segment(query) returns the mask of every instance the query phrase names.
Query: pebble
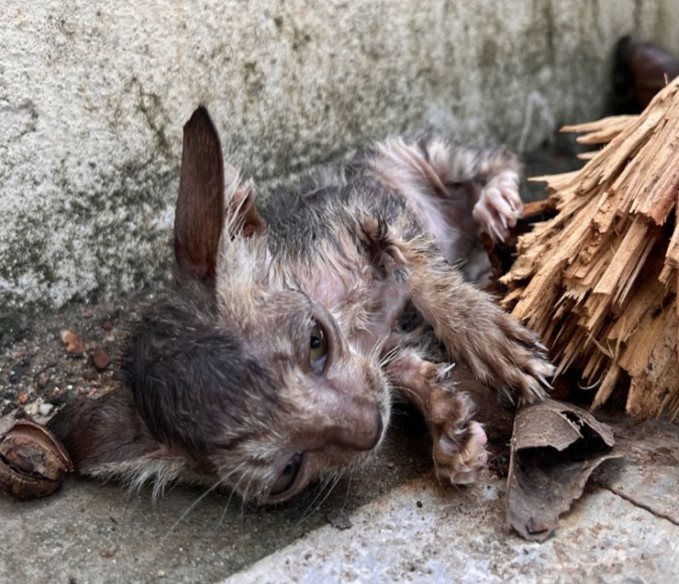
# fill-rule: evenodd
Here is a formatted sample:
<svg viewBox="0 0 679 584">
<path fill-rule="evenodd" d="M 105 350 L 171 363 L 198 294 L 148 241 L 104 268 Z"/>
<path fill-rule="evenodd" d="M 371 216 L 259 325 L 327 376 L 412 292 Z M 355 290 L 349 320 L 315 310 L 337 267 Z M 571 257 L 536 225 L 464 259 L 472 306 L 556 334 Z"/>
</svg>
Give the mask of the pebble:
<svg viewBox="0 0 679 584">
<path fill-rule="evenodd" d="M 54 407 L 54 405 L 50 403 L 41 403 L 38 409 L 41 416 L 48 416 Z"/>
<path fill-rule="evenodd" d="M 92 357 L 92 361 L 95 368 L 99 371 L 103 371 L 108 367 L 111 362 L 111 358 L 107 352 L 103 348 L 97 347 L 94 351 Z"/>
<path fill-rule="evenodd" d="M 44 389 L 48 384 L 50 380 L 51 375 L 49 371 L 44 371 L 40 373 L 36 379 L 36 386 L 40 389 Z"/>
<path fill-rule="evenodd" d="M 14 366 L 10 372 L 9 379 L 8 377 L 10 383 L 15 384 L 19 383 L 21 381 L 24 371 L 24 367 L 19 364 Z"/>
<path fill-rule="evenodd" d="M 343 530 L 351 528 L 353 524 L 347 514 L 342 510 L 338 511 L 331 511 L 326 514 L 327 519 L 331 525 L 340 530 Z"/>
<path fill-rule="evenodd" d="M 32 403 L 25 406 L 25 413 L 31 416 L 35 416 L 39 413 L 42 403 L 40 399 L 38 399 Z"/>
<path fill-rule="evenodd" d="M 66 352 L 72 355 L 80 355 L 86 350 L 86 344 L 76 332 L 69 330 L 65 330 L 61 332 L 61 339 L 65 346 Z"/>
</svg>

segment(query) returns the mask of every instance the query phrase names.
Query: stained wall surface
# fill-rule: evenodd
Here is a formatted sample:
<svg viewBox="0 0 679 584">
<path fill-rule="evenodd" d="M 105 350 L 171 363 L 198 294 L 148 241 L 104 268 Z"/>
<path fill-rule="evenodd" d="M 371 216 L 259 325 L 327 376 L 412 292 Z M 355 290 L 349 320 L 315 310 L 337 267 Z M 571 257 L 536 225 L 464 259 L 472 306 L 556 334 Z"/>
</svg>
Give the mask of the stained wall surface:
<svg viewBox="0 0 679 584">
<path fill-rule="evenodd" d="M 679 50 L 679 40 L 671 34 L 679 20 L 679 5 L 673 0 L 559 0 L 476 0 L 472 2 L 445 0 L 283 0 L 178 2 L 166 0 L 92 2 L 84 0 L 4 0 L 0 31 L 0 329 L 10 329 L 16 317 L 76 300 L 93 301 L 109 298 L 167 277 L 173 207 L 177 189 L 182 126 L 198 103 L 207 104 L 222 135 L 228 159 L 262 184 L 338 157 L 365 140 L 427 126 L 470 142 L 503 142 L 522 152 L 549 141 L 558 124 L 589 120 L 600 115 L 607 94 L 611 53 L 619 36 L 632 32 Z"/>
</svg>

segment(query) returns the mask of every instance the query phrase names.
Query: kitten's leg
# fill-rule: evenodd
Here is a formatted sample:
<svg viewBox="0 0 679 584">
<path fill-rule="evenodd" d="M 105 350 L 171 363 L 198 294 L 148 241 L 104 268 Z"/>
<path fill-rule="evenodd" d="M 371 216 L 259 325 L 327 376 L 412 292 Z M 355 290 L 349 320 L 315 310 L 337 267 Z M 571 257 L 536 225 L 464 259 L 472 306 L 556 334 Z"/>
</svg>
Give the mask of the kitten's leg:
<svg viewBox="0 0 679 584">
<path fill-rule="evenodd" d="M 200 469 L 195 468 L 195 462 L 178 449 L 161 443 L 153 437 L 137 412 L 131 393 L 123 389 L 118 389 L 98 399 L 80 398 L 70 403 L 47 423 L 48 428 L 65 446 L 78 473 L 103 480 L 117 480 L 134 490 L 148 483 L 153 485 L 154 496 L 160 495 L 167 484 L 178 479 L 199 482 Z"/>
<path fill-rule="evenodd" d="M 438 476 L 455 484 L 469 484 L 476 480 L 479 471 L 487 464 L 486 437 L 483 427 L 472 419 L 474 405 L 467 393 L 457 390 L 454 382 L 450 375 L 450 366 L 427 361 L 411 350 L 404 350 L 387 365 L 387 374 L 396 391 L 413 404 L 423 413 L 431 432 L 433 444 L 433 458 Z"/>
<path fill-rule="evenodd" d="M 519 182 L 521 166 L 516 156 L 506 148 L 495 148 L 477 149 L 453 146 L 439 138 L 434 137 L 420 142 L 420 147 L 435 173 L 444 185 L 467 183 L 474 187 L 474 197 L 472 214 L 478 225 L 496 240 L 504 240 L 509 234 L 509 227 L 515 226 L 517 219 L 522 216 L 523 207 L 519 192 Z"/>
<path fill-rule="evenodd" d="M 372 157 L 366 157 L 366 164 L 387 185 L 403 193 L 414 211 L 427 226 L 432 221 L 422 216 L 431 211 L 426 203 L 421 203 L 428 197 L 450 202 L 460 197 L 460 190 L 455 185 L 467 185 L 471 188 L 464 192 L 470 193 L 473 199 L 467 211 L 461 205 L 458 216 L 471 212 L 478 226 L 497 240 L 505 240 L 509 233 L 509 227 L 513 227 L 522 215 L 523 207 L 519 194 L 519 181 L 521 166 L 516 156 L 505 148 L 478 149 L 454 146 L 435 135 L 416 142 L 410 142 L 400 139 L 389 140 L 375 145 Z M 449 218 L 460 228 L 467 219 L 463 216 Z"/>
<path fill-rule="evenodd" d="M 450 266 L 441 255 L 432 240 L 422 236 L 397 244 L 402 260 L 409 269 L 406 282 L 413 304 L 432 326 L 436 335 L 444 344 L 452 359 L 465 361 L 479 381 L 492 388 L 505 389 L 518 389 L 521 398 L 528 401 L 545 398 L 544 386 L 548 385 L 546 379 L 553 374 L 554 368 L 546 359 L 546 350 L 539 342 L 538 336 L 495 305 L 490 296 L 464 281 L 459 271 Z"/>
</svg>

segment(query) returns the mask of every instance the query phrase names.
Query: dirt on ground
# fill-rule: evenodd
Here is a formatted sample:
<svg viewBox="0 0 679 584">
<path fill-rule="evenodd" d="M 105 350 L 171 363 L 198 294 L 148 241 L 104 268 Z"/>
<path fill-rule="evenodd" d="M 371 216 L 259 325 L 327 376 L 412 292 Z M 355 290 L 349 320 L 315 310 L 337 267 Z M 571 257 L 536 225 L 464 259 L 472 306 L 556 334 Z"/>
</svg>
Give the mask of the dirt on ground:
<svg viewBox="0 0 679 584">
<path fill-rule="evenodd" d="M 19 334 L 19 340 L 0 346 L 0 415 L 19 419 L 28 415 L 40 421 L 50 416 L 75 395 L 96 397 L 110 390 L 116 382 L 116 364 L 127 325 L 138 316 L 141 306 L 152 297 L 150 293 L 133 299 L 100 305 L 74 305 L 57 312 L 36 317 L 31 327 Z"/>
</svg>

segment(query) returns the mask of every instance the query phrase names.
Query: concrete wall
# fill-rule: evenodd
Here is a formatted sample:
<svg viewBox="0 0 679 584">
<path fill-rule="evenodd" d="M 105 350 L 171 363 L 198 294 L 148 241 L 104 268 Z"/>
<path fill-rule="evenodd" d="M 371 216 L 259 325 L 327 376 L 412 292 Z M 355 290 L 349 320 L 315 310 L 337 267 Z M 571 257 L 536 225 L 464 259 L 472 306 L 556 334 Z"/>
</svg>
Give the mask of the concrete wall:
<svg viewBox="0 0 679 584">
<path fill-rule="evenodd" d="M 333 158 L 367 139 L 426 125 L 471 141 L 501 141 L 524 151 L 548 140 L 557 124 L 591 119 L 600 113 L 606 88 L 609 54 L 618 36 L 633 31 L 678 50 L 679 3 L 674 0 L 420 0 L 228 0 L 178 1 L 4 0 L 0 28 L 0 329 L 10 327 L 16 315 L 73 301 L 105 299 L 167 276 L 170 255 L 169 241 L 178 176 L 182 125 L 199 102 L 208 105 L 222 134 L 230 160 L 263 182 Z"/>
</svg>

